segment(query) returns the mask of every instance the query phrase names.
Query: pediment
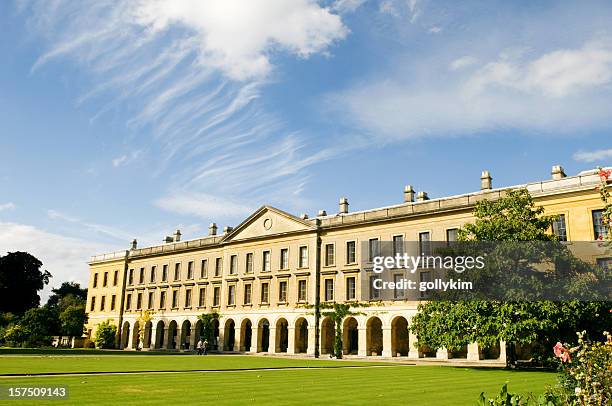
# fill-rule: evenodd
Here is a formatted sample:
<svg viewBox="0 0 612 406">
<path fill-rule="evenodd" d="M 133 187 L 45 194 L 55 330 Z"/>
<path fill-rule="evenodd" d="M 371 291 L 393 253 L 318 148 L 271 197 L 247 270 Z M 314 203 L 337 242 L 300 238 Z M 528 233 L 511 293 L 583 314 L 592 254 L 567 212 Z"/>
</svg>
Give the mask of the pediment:
<svg viewBox="0 0 612 406">
<path fill-rule="evenodd" d="M 251 239 L 274 235 L 278 235 L 308 231 L 312 231 L 316 229 L 311 223 L 278 209 L 268 206 L 264 206 L 256 211 L 238 226 L 223 238 L 223 242 Z"/>
</svg>

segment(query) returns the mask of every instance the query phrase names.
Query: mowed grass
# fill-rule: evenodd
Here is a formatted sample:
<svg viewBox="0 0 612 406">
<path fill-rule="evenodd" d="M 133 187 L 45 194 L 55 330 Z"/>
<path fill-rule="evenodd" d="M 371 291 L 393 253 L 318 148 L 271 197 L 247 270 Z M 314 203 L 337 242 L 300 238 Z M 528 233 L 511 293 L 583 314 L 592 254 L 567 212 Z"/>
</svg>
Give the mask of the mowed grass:
<svg viewBox="0 0 612 406">
<path fill-rule="evenodd" d="M 113 354 L 111 355 L 38 355 L 0 356 L 0 375 L 13 374 L 69 373 L 102 372 L 155 371 L 223 370 L 263 368 L 308 367 L 336 366 L 365 365 L 360 361 L 346 361 L 266 357 L 262 356 L 216 355 L 199 356 L 195 355 L 125 355 Z M 366 364 L 377 365 L 374 363 L 364 363 Z"/>
<path fill-rule="evenodd" d="M 538 394 L 555 381 L 555 373 L 488 369 L 458 368 L 443 366 L 407 366 L 388 363 L 383 367 L 358 361 L 309 360 L 251 356 L 220 355 L 203 357 L 178 355 L 154 356 L 131 356 L 111 355 L 107 356 L 0 356 L 0 374 L 9 371 L 23 371 L 27 367 L 34 371 L 61 372 L 90 370 L 105 371 L 113 370 L 120 371 L 211 369 L 220 372 L 142 373 L 118 375 L 100 375 L 0 378 L 0 385 L 35 386 L 68 385 L 70 398 L 66 401 L 36 401 L 36 405 L 51 404 L 104 405 L 109 404 L 166 404 L 170 403 L 191 404 L 244 405 L 258 404 L 267 405 L 341 404 L 346 405 L 376 404 L 431 405 L 474 405 L 481 391 L 493 396 L 505 382 L 512 392 Z M 227 371 L 234 368 L 265 368 L 302 366 L 319 367 L 344 366 L 359 365 L 365 368 L 323 368 L 277 370 Z M 33 404 L 29 401 L 11 401 L 10 404 Z"/>
</svg>

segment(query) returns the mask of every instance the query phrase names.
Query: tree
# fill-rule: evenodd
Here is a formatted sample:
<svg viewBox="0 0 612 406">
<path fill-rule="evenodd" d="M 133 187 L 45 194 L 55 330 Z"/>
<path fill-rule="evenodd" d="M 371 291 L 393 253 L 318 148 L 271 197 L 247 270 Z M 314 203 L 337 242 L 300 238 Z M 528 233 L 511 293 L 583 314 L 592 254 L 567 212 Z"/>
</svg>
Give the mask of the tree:
<svg viewBox="0 0 612 406">
<path fill-rule="evenodd" d="M 71 297 L 84 303 L 86 302 L 87 298 L 87 288 L 81 288 L 79 283 L 73 282 L 63 282 L 59 288 L 55 288 L 51 290 L 52 292 L 47 302 L 47 305 L 52 307 L 54 306 L 58 306 L 60 302 L 63 299 L 67 297 Z"/>
<path fill-rule="evenodd" d="M 201 338 L 205 340 L 210 344 L 214 343 L 216 339 L 214 332 L 215 328 L 215 322 L 219 323 L 218 322 L 221 316 L 219 312 L 213 311 L 209 313 L 204 313 L 198 316 L 198 319 L 202 321 L 202 334 Z"/>
<path fill-rule="evenodd" d="M 23 330 L 27 338 L 25 339 L 23 344 L 30 346 L 37 346 L 50 345 L 51 337 L 59 328 L 58 315 L 56 310 L 45 306 L 38 308 L 33 308 L 28 310 L 18 324 Z"/>
<path fill-rule="evenodd" d="M 87 316 L 83 305 L 68 305 L 59 315 L 61 334 L 63 335 L 80 337 L 83 332 L 84 325 L 87 320 Z"/>
<path fill-rule="evenodd" d="M 22 315 L 29 309 L 39 306 L 40 302 L 40 298 L 37 292 L 41 290 L 49 281 L 51 274 L 45 270 L 41 270 L 42 262 L 33 256 L 25 252 L 12 252 L 4 256 L 0 256 L 0 312 L 10 312 L 18 315 Z"/>
<path fill-rule="evenodd" d="M 97 327 L 94 337 L 94 341 L 97 348 L 107 349 L 110 348 L 114 348 L 115 344 L 115 339 L 117 331 L 117 327 L 109 319 L 100 323 Z"/>
<path fill-rule="evenodd" d="M 532 198 L 526 190 L 515 190 L 496 201 L 482 201 L 477 204 L 474 211 L 476 221 L 461 228 L 458 234 L 460 241 L 477 242 L 491 242 L 496 244 L 482 244 L 477 249 L 488 248 L 487 263 L 493 263 L 492 267 L 477 271 L 476 277 L 494 294 L 503 296 L 506 300 L 451 300 L 431 301 L 419 305 L 419 312 L 413 319 L 411 330 L 417 335 L 418 343 L 433 348 L 444 347 L 452 351 L 457 350 L 472 342 L 476 342 L 483 347 L 490 347 L 502 340 L 509 344 L 508 363 L 515 364 L 515 345 L 538 342 L 543 345 L 543 351 L 548 352 L 550 342 L 561 337 L 571 339 L 578 326 L 585 326 L 598 333 L 612 325 L 607 302 L 529 300 L 546 297 L 546 293 L 566 293 L 569 298 L 578 293 L 589 296 L 591 290 L 579 288 L 584 281 L 591 281 L 584 285 L 588 287 L 597 282 L 597 270 L 574 257 L 565 245 L 554 242 L 555 238 L 550 232 L 553 217 L 543 216 L 543 208 L 535 206 Z M 544 261 L 553 264 L 553 273 L 541 272 L 538 268 Z"/>
</svg>

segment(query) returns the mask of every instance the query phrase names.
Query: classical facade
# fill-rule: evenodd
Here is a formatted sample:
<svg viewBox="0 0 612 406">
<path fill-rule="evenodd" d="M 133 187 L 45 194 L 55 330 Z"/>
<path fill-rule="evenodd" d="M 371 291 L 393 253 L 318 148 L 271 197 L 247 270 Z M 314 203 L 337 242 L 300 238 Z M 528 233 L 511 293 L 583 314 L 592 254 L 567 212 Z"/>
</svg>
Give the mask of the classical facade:
<svg viewBox="0 0 612 406">
<path fill-rule="evenodd" d="M 384 298 L 371 284 L 373 274 L 368 249 L 382 241 L 435 241 L 452 240 L 458 227 L 473 220 L 472 211 L 475 203 L 484 199 L 497 199 L 511 188 L 527 188 L 538 204 L 544 207 L 547 214 L 559 215 L 554 228 L 559 238 L 571 241 L 592 241 L 608 231 L 601 221 L 602 203 L 595 188 L 599 181 L 596 171 L 587 171 L 574 176 L 566 176 L 560 166 L 554 166 L 551 179 L 494 190 L 489 172 L 482 172 L 480 191 L 450 197 L 431 199 L 423 192 L 416 193 L 410 186 L 405 186 L 402 204 L 351 213 L 347 199 L 340 200 L 338 213 L 329 214 L 321 210 L 316 217 L 296 216 L 264 205 L 235 228 L 226 227 L 223 233 L 218 233 L 216 225 L 211 223 L 208 236 L 183 242 L 179 231 L 160 245 L 137 249 L 135 241 L 130 250 L 94 256 L 90 263 L 87 309 L 89 313 L 87 333 L 91 338 L 100 322 L 111 319 L 118 327 L 117 347 L 124 349 L 193 349 L 202 330 L 198 315 L 217 310 L 221 315 L 216 332 L 218 350 L 250 353 L 327 354 L 332 351 L 335 325 L 325 316 L 316 319 L 311 306 L 316 302 L 375 302 L 376 306 L 360 308 L 359 315 L 349 316 L 343 321 L 344 351 L 346 355 L 443 359 L 456 358 L 474 360 L 504 357 L 505 346 L 485 350 L 474 344 L 458 353 L 415 347 L 416 337 L 409 333 L 408 327 L 422 297 L 403 292 Z M 148 309 L 154 318 L 145 326 L 144 341 L 140 342 L 138 316 Z M 602 262 L 606 258 L 591 258 Z"/>
</svg>

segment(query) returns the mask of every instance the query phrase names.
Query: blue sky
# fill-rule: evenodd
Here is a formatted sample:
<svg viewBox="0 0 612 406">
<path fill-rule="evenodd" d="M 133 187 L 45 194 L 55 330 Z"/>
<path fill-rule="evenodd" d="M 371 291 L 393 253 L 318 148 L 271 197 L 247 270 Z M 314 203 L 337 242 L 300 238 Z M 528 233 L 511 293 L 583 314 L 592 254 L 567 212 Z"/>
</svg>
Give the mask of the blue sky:
<svg viewBox="0 0 612 406">
<path fill-rule="evenodd" d="M 478 190 L 481 169 L 491 170 L 496 187 L 548 178 L 553 164 L 562 164 L 569 175 L 612 161 L 611 113 L 612 109 L 612 4 L 608 2 L 470 2 L 407 0 L 352 0 L 101 1 L 0 1 L 0 55 L 0 251 L 24 249 L 38 256 L 54 276 L 54 286 L 67 279 L 85 282 L 89 255 L 127 247 L 133 237 L 143 244 L 156 244 L 178 227 L 187 239 L 205 235 L 208 223 L 235 225 L 264 203 L 297 213 L 335 212 L 339 197 L 348 196 L 352 211 L 399 203 L 405 183 L 436 197 Z"/>
</svg>

